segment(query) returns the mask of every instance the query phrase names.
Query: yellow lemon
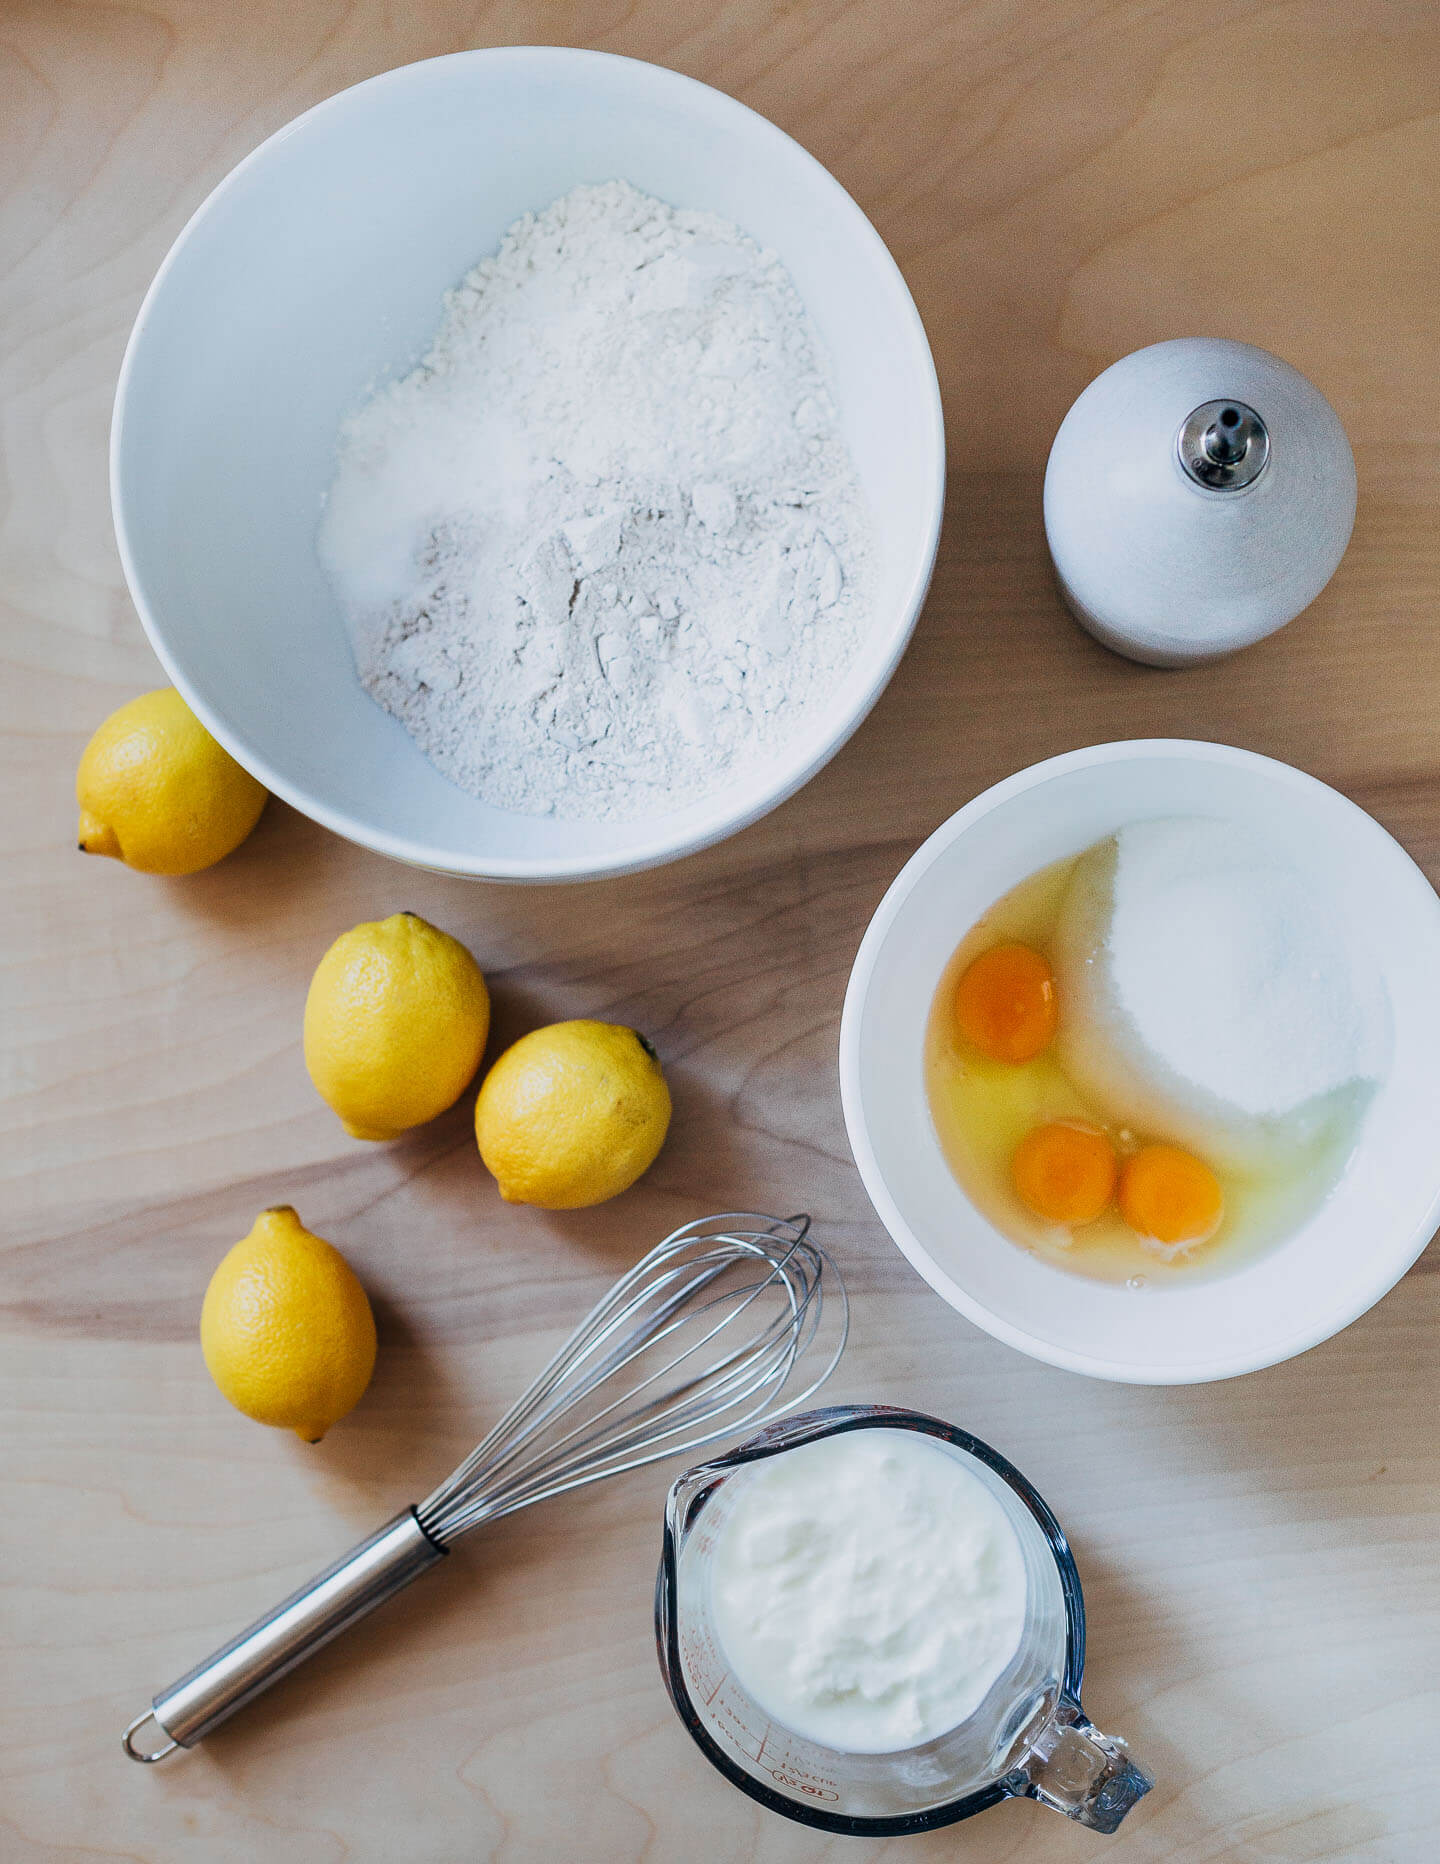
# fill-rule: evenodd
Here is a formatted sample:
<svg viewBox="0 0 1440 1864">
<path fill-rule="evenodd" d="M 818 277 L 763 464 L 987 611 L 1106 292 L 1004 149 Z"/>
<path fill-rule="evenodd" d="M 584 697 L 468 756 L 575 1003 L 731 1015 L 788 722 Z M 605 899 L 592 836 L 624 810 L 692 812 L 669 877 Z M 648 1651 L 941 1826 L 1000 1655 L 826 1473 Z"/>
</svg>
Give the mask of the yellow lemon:
<svg viewBox="0 0 1440 1864">
<path fill-rule="evenodd" d="M 385 1141 L 438 1115 L 455 1102 L 473 1079 L 485 1049 L 490 1019 L 489 996 L 483 975 L 466 947 L 414 914 L 400 912 L 381 921 L 361 923 L 335 940 L 312 977 L 304 1012 L 304 1056 L 313 1084 L 355 1138 Z"/>
<path fill-rule="evenodd" d="M 346 1260 L 331 1244 L 305 1230 L 294 1209 L 284 1205 L 261 1212 L 249 1234 L 226 1254 L 209 1283 L 201 1313 L 201 1344 L 207 1366 L 222 1395 L 248 1417 L 271 1426 L 289 1429 L 315 1443 L 356 1405 L 370 1381 L 376 1353 L 376 1331 L 368 1297 Z"/>
<path fill-rule="evenodd" d="M 190 874 L 215 864 L 239 846 L 256 826 L 268 792 L 213 739 L 173 688 L 164 688 L 133 699 L 110 715 L 94 734 L 83 753 L 77 774 L 78 844 L 83 852 L 112 856 L 141 871 L 166 875 Z"/>
<path fill-rule="evenodd" d="M 580 1208 L 608 1200 L 631 1186 L 653 1162 L 663 1144 L 671 1114 L 671 1098 L 655 1050 L 631 1028 L 589 1020 L 561 1022 L 527 1034 L 501 1055 L 484 1079 L 476 1103 L 476 1134 L 480 1153 L 506 1201 L 554 1209 Z"/>
</svg>

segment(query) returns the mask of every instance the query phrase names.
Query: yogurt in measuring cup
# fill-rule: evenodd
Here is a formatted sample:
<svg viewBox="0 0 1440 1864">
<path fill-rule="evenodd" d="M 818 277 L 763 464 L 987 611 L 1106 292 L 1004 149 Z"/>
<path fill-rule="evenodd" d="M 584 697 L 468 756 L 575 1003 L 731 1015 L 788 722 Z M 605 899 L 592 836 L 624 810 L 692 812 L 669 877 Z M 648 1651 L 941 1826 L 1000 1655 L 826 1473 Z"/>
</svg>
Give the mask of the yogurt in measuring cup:
<svg viewBox="0 0 1440 1864">
<path fill-rule="evenodd" d="M 656 1597 L 657 1647 L 667 1690 L 689 1735 L 726 1779 L 770 1810 L 824 1832 L 880 1838 L 935 1829 L 1017 1797 L 1033 1798 L 1094 1831 L 1112 1833 L 1152 1784 L 1120 1739 L 1095 1729 L 1080 1703 L 1085 1636 L 1082 1585 L 1061 1526 L 1037 1490 L 1000 1453 L 954 1424 L 895 1406 L 852 1404 L 799 1413 L 677 1479 L 667 1501 Z"/>
<path fill-rule="evenodd" d="M 879 1428 L 843 1432 L 801 1446 L 746 1471 L 714 1546 L 710 1596 L 715 1632 L 737 1681 L 775 1722 L 831 1750 L 880 1754 L 915 1748 L 955 1728 L 975 1713 L 1016 1654 L 1026 1622 L 1027 1584 L 1024 1554 L 1014 1527 L 991 1491 L 955 1457 L 913 1430 Z"/>
</svg>

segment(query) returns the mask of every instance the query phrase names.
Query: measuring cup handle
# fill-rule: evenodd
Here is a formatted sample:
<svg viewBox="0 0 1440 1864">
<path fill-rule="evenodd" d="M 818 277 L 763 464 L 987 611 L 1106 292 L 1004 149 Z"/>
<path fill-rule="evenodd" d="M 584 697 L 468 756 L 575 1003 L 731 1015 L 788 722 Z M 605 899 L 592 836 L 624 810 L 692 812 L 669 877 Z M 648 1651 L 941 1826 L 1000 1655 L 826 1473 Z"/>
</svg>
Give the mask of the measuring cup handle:
<svg viewBox="0 0 1440 1864">
<path fill-rule="evenodd" d="M 1125 1740 L 1103 1734 L 1092 1725 L 1077 1702 L 1062 1698 L 1054 1715 L 1039 1736 L 1024 1765 L 1008 1783 L 1017 1796 L 1028 1796 L 1099 1833 L 1114 1833 L 1130 1808 L 1154 1785 L 1152 1779 L 1130 1759 Z"/>
</svg>

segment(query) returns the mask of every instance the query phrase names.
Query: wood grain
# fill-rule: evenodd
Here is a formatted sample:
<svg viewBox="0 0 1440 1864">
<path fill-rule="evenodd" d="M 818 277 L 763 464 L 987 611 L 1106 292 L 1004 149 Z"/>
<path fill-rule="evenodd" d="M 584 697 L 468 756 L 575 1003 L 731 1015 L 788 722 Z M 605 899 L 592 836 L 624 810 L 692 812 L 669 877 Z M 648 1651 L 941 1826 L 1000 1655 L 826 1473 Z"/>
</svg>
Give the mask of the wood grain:
<svg viewBox="0 0 1440 1864">
<path fill-rule="evenodd" d="M 1440 1370 L 1440 1275 L 1435 1251 L 1368 1317 L 1294 1364 L 1212 1389 L 1115 1389 L 1038 1367 L 970 1329 L 916 1282 L 873 1218 L 847 1154 L 833 1071 L 847 966 L 869 913 L 915 842 L 985 784 L 1040 756 L 1107 736 L 1215 737 L 1282 756 L 1349 790 L 1440 877 L 1440 379 L 1437 316 L 1440 12 L 1426 1 L 1149 0 L 738 0 L 733 4 L 156 0 L 148 7 L 14 0 L 0 7 L 0 655 L 0 868 L 5 906 L 0 1029 L 0 1485 L 0 1861 L 328 1864 L 409 1860 L 932 1860 L 1422 1864 L 1440 1845 L 1436 1383 Z M 379 69 L 467 45 L 588 43 L 684 69 L 766 111 L 832 167 L 891 242 L 925 314 L 943 381 L 954 475 L 939 574 L 912 652 L 860 736 L 793 802 L 726 845 L 658 873 L 566 891 L 474 887 L 389 866 L 274 805 L 240 854 L 190 882 L 153 881 L 73 853 L 71 771 L 92 725 L 158 674 L 124 591 L 108 523 L 104 443 L 115 373 L 138 298 L 186 215 L 237 158 L 300 108 Z M 856 1292 L 856 1334 L 834 1394 L 908 1402 L 954 1417 L 1006 1449 L 1046 1492 L 1075 1538 L 1092 1614 L 1087 1706 L 1154 1767 L 1157 1790 L 1110 1842 L 1023 1805 L 925 1840 L 830 1841 L 760 1812 L 704 1765 L 663 1700 L 648 1625 L 665 1468 L 503 1524 L 194 1754 L 148 1774 L 122 1761 L 115 1736 L 156 1687 L 448 1469 L 614 1269 L 678 1220 L 733 1203 L 813 1210 Z M 1268 344 L 1316 378 L 1355 439 L 1362 497 L 1354 545 L 1326 596 L 1287 633 L 1215 669 L 1155 674 L 1107 657 L 1062 617 L 1046 569 L 1037 495 L 1048 441 L 1069 400 L 1103 364 L 1141 343 L 1202 330 Z M 493 979 L 499 1039 L 551 1014 L 623 1016 L 658 1042 L 677 1093 L 675 1136 L 643 1187 L 610 1207 L 561 1219 L 503 1208 L 476 1162 L 463 1108 L 395 1147 L 349 1143 L 306 1081 L 298 1021 L 309 969 L 338 929 L 405 906 L 465 938 Z M 247 1425 L 210 1388 L 194 1335 L 209 1269 L 262 1205 L 285 1198 L 348 1252 L 377 1296 L 383 1344 L 373 1391 L 318 1452 Z"/>
</svg>

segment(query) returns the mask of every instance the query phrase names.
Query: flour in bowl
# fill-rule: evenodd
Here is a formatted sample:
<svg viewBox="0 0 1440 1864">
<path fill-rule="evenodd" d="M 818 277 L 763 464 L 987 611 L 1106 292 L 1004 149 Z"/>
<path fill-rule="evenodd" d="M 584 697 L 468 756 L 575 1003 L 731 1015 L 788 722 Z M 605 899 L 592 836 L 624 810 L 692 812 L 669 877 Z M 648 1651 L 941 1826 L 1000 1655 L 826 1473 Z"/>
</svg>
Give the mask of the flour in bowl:
<svg viewBox="0 0 1440 1864">
<path fill-rule="evenodd" d="M 409 375 L 378 390 L 344 425 L 319 533 L 319 555 L 343 608 L 361 681 L 450 780 L 488 803 L 529 813 L 618 821 L 676 808 L 719 789 L 754 758 L 774 755 L 836 687 L 854 657 L 869 615 L 871 574 L 868 514 L 801 299 L 779 259 L 719 217 L 677 209 L 618 181 L 575 189 L 538 215 L 526 215 L 447 298 L 432 349 Z"/>
</svg>

